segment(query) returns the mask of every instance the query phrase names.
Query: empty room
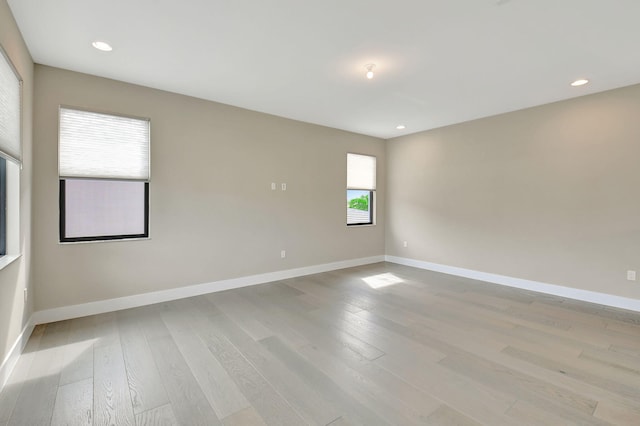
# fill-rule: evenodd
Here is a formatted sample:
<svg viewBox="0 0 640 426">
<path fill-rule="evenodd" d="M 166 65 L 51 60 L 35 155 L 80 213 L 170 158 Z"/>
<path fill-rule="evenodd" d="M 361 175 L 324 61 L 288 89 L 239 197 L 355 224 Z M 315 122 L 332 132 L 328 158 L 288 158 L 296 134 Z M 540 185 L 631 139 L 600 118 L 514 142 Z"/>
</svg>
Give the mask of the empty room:
<svg viewBox="0 0 640 426">
<path fill-rule="evenodd" d="M 0 0 L 0 425 L 640 425 L 640 59 L 638 52 L 640 2 L 632 0 L 401 0 L 397 1 L 115 0 Z"/>
</svg>

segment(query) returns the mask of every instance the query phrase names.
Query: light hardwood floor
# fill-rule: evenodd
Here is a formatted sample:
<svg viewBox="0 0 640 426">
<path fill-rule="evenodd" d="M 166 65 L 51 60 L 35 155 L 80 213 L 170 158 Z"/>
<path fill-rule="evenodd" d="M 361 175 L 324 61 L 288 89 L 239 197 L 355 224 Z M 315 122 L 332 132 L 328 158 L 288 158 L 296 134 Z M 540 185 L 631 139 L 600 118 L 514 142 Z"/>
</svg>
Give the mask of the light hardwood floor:
<svg viewBox="0 0 640 426">
<path fill-rule="evenodd" d="M 423 424 L 490 425 L 640 425 L 640 315 L 387 263 L 380 263 L 101 315 L 37 326 L 5 389 L 0 394 L 0 425 L 279 425 Z"/>
</svg>

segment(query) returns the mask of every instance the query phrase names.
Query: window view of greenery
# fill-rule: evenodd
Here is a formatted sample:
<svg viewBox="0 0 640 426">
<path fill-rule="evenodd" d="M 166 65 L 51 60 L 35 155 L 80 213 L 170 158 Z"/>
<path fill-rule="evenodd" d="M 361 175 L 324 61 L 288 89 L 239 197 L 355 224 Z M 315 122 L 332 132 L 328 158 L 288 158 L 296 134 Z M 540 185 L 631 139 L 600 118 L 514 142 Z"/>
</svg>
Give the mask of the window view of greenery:
<svg viewBox="0 0 640 426">
<path fill-rule="evenodd" d="M 360 197 L 349 200 L 349 208 L 350 208 L 367 211 L 369 210 L 369 194 L 364 194 L 366 195 L 361 195 Z"/>
<path fill-rule="evenodd" d="M 366 224 L 372 224 L 372 218 L 370 205 L 370 201 L 372 198 L 372 191 L 360 190 L 347 190 L 347 225 Z"/>
</svg>

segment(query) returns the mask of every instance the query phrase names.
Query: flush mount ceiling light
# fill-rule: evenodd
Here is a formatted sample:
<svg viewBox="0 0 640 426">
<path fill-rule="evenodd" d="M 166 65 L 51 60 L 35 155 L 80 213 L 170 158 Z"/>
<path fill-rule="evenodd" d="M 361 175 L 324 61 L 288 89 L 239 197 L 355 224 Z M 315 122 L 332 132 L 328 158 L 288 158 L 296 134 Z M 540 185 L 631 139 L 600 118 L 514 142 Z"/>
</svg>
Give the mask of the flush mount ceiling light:
<svg viewBox="0 0 640 426">
<path fill-rule="evenodd" d="M 368 79 L 372 79 L 374 76 L 374 74 L 373 69 L 374 69 L 376 65 L 372 63 L 368 64 L 366 64 L 365 67 L 367 70 L 366 76 Z"/>
<path fill-rule="evenodd" d="M 577 79 L 571 83 L 571 86 L 575 87 L 582 86 L 590 82 L 589 81 L 588 79 Z"/>
<path fill-rule="evenodd" d="M 113 50 L 112 46 L 107 43 L 103 41 L 95 40 L 97 41 L 92 42 L 92 46 L 97 49 L 101 51 L 109 52 Z"/>
<path fill-rule="evenodd" d="M 406 127 L 405 125 L 401 124 L 397 126 L 396 125 L 396 129 L 401 130 L 405 129 Z"/>
</svg>

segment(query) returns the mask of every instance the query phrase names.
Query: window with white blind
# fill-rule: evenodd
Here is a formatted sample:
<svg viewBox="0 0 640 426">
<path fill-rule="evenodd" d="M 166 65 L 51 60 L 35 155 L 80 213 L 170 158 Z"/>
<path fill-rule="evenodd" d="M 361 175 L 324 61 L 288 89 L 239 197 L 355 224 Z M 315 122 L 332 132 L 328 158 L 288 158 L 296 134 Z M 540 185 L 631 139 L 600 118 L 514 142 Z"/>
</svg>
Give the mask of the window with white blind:
<svg viewBox="0 0 640 426">
<path fill-rule="evenodd" d="M 59 120 L 60 227 L 60 242 L 95 241 L 149 237 L 150 122 L 145 119 L 100 113 L 64 107 L 60 107 Z"/>
<path fill-rule="evenodd" d="M 373 225 L 375 216 L 374 214 L 376 181 L 376 157 L 372 156 L 349 153 L 347 155 L 347 226 L 362 225 Z"/>
<path fill-rule="evenodd" d="M 20 172 L 22 156 L 21 137 L 21 87 L 22 83 L 20 77 L 2 48 L 0 46 L 0 259 L 0 267 L 4 266 L 19 254 L 19 238 Z"/>
</svg>

